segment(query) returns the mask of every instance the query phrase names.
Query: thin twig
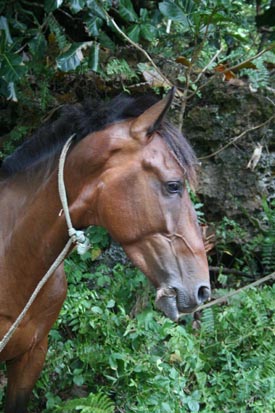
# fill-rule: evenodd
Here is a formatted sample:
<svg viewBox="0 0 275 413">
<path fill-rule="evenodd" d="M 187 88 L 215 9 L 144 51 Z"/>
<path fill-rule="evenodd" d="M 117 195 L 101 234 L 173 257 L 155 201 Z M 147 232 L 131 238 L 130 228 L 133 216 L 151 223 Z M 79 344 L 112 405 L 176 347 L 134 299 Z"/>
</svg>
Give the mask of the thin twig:
<svg viewBox="0 0 275 413">
<path fill-rule="evenodd" d="M 224 50 L 222 46 L 216 53 L 213 57 L 208 63 L 201 71 L 194 82 L 195 84 L 198 83 L 198 82 L 203 74 L 208 68 L 216 59 L 223 50 Z"/>
<path fill-rule="evenodd" d="M 140 45 L 136 43 L 127 36 L 120 28 L 112 17 L 106 12 L 105 12 L 107 17 L 112 23 L 115 28 L 121 35 L 125 40 L 132 45 L 142 53 L 151 64 L 164 81 L 165 82 L 171 87 L 173 86 L 169 79 L 165 78 L 167 77 L 165 76 L 154 62 L 150 56 Z"/>
<path fill-rule="evenodd" d="M 215 266 L 209 266 L 209 270 L 214 272 L 215 273 L 229 274 L 250 278 L 253 278 L 253 275 L 245 273 L 245 272 L 234 269 L 227 268 L 223 267 Z"/>
<path fill-rule="evenodd" d="M 263 54 L 270 50 L 271 50 L 272 47 L 271 46 L 264 49 L 257 54 L 249 58 L 242 62 L 228 68 L 226 68 L 224 72 L 227 72 L 232 71 L 239 68 L 241 66 L 245 65 L 245 64 L 250 62 L 256 59 L 262 55 Z"/>
<path fill-rule="evenodd" d="M 230 298 L 235 295 L 239 294 L 241 292 L 251 288 L 254 287 L 258 286 L 270 280 L 275 280 L 275 272 L 274 272 L 270 274 L 245 286 L 231 292 L 219 298 L 201 306 L 196 310 L 199 311 L 210 307 L 214 305 L 226 302 L 228 298 Z"/>
<path fill-rule="evenodd" d="M 269 119 L 262 123 L 246 130 L 244 131 L 239 135 L 231 139 L 228 143 L 218 150 L 210 154 L 199 158 L 199 160 L 203 160 L 208 159 L 216 155 L 224 150 L 233 144 L 238 140 L 248 133 L 256 130 L 264 126 L 270 122 L 271 120 L 275 118 L 275 114 L 269 118 Z"/>
</svg>

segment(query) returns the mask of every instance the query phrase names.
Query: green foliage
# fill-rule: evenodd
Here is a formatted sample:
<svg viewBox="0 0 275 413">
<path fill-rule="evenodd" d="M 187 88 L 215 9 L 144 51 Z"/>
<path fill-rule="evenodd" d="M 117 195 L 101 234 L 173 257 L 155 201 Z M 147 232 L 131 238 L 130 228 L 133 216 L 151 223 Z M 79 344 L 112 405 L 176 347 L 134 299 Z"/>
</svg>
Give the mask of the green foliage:
<svg viewBox="0 0 275 413">
<path fill-rule="evenodd" d="M 70 282 L 68 297 L 55 328 L 50 332 L 50 345 L 47 362 L 36 388 L 37 403 L 47 393 L 47 407 L 44 412 L 74 411 L 89 412 L 96 407 L 102 407 L 97 399 L 98 394 L 112 395 L 116 411 L 164 413 L 183 413 L 191 412 L 214 413 L 221 411 L 235 413 L 239 412 L 272 413 L 275 407 L 274 388 L 275 350 L 273 345 L 274 335 L 274 287 L 264 287 L 261 291 L 251 290 L 234 297 L 227 306 L 210 308 L 203 311 L 200 330 L 192 330 L 188 317 L 186 326 L 175 324 L 153 310 L 151 302 L 132 319 L 128 315 L 136 300 L 136 291 L 144 288 L 144 280 L 136 270 L 121 266 L 111 271 L 100 264 L 88 279 L 86 272 L 78 285 Z M 69 394 L 72 386 L 94 394 L 76 400 Z M 62 403 L 58 394 L 67 394 L 68 400 Z"/>
<path fill-rule="evenodd" d="M 73 413 L 77 412 L 82 413 L 114 413 L 114 405 L 106 395 L 100 393 L 95 395 L 91 394 L 86 398 L 77 399 L 68 401 L 64 403 L 60 406 L 54 409 L 52 413 L 56 413 L 60 412 L 65 413 Z"/>
<path fill-rule="evenodd" d="M 266 412 L 273 413 L 275 406 L 274 388 L 275 382 L 275 349 L 273 344 L 275 332 L 274 301 L 275 286 L 264 287 L 260 290 L 252 289 L 232 297 L 226 306 L 206 308 L 193 330 L 190 316 L 186 317 L 185 325 L 173 323 L 153 309 L 153 298 L 148 290 L 147 282 L 142 274 L 130 266 L 116 264 L 112 269 L 99 261 L 93 263 L 91 255 L 83 260 L 73 256 L 66 261 L 66 268 L 69 284 L 68 295 L 58 320 L 50 333 L 50 345 L 45 367 L 35 389 L 35 396 L 32 403 L 32 409 L 44 400 L 44 413 L 79 411 L 83 413 L 117 411 L 144 413 L 187 413 L 191 412 L 214 413 L 222 411 L 230 413 Z M 89 236 L 96 247 L 104 248 L 109 240 L 104 230 L 95 226 Z M 273 219 L 273 211 L 265 204 L 265 228 L 269 228 L 268 220 Z M 229 220 L 226 225 L 241 237 L 243 232 Z M 72 395 L 76 388 L 87 396 L 78 398 Z M 217 296 L 225 294 L 224 290 L 215 290 Z M 135 308 L 135 317 L 130 316 Z M 141 296 L 144 302 L 139 305 Z"/>
<path fill-rule="evenodd" d="M 129 0 L 112 1 L 80 0 L 65 1 L 47 0 L 44 7 L 38 2 L 33 5 L 28 1 L 8 2 L 0 1 L 0 67 L 1 79 L 0 88 L 3 95 L 8 99 L 17 100 L 26 98 L 26 93 L 21 93 L 28 88 L 30 94 L 34 87 L 43 90 L 50 88 L 59 72 L 77 72 L 82 73 L 97 72 L 105 81 L 109 74 L 105 69 L 103 58 L 107 51 L 112 58 L 108 64 L 110 75 L 114 73 L 115 57 L 117 69 L 130 82 L 140 75 L 135 69 L 140 61 L 136 61 L 131 68 L 125 69 L 126 60 L 121 52 L 121 35 L 111 22 L 110 16 L 119 22 L 121 30 L 133 41 L 140 44 L 154 57 L 176 60 L 181 55 L 190 63 L 189 67 L 178 65 L 178 78 L 184 84 L 196 89 L 200 88 L 200 83 L 194 86 L 193 81 L 198 77 L 196 73 L 207 65 L 209 70 L 213 70 L 213 64 L 227 62 L 232 66 L 242 61 L 244 55 L 254 56 L 257 52 L 257 47 L 264 42 L 255 26 L 255 9 L 253 4 L 241 0 L 227 1 L 214 0 L 198 2 L 194 0 L 168 0 L 153 4 L 148 8 L 143 8 Z M 266 61 L 273 63 L 274 54 L 271 48 L 265 60 L 263 56 L 256 60 L 254 69 L 246 68 L 245 73 L 251 80 L 253 87 L 264 87 L 269 84 L 269 73 L 266 67 Z M 210 60 L 220 50 L 218 62 Z M 49 98 L 42 106 L 44 110 L 51 103 Z M 262 9 L 269 3 L 265 0 L 261 4 Z M 195 79 L 189 78 L 194 69 Z"/>
<path fill-rule="evenodd" d="M 58 320 L 50 333 L 50 345 L 46 365 L 36 386 L 31 410 L 41 411 L 41 403 L 45 413 L 78 411 L 83 413 L 121 411 L 125 412 L 176 413 L 198 412 L 207 413 L 271 413 L 275 411 L 274 286 L 268 286 L 258 291 L 252 290 L 234 297 L 227 306 L 208 308 L 202 312 L 200 329 L 192 329 L 190 319 L 186 316 L 186 326 L 174 324 L 153 309 L 153 297 L 144 276 L 131 266 L 118 263 L 111 269 L 100 261 L 101 254 L 110 244 L 109 236 L 103 228 L 94 227 L 88 230 L 93 249 L 82 257 L 72 254 L 65 264 L 69 285 L 68 295 Z M 109 16 L 113 17 L 130 39 L 139 44 L 156 60 L 164 61 L 177 68 L 176 78 L 180 86 L 198 92 L 203 76 L 197 81 L 198 74 L 207 67 L 213 76 L 216 63 L 235 65 L 256 54 L 262 41 L 260 32 L 256 30 L 254 4 L 240 0 L 183 0 L 151 2 L 148 8 L 139 8 L 130 0 L 113 1 L 79 0 L 46 0 L 43 6 L 38 2 L 21 1 L 9 2 L 0 0 L 0 92 L 7 99 L 24 102 L 25 107 L 36 106 L 43 115 L 52 105 L 67 103 L 60 99 L 58 86 L 64 78 L 85 73 L 95 75 L 105 84 L 119 80 L 125 88 L 133 82 L 138 82 L 142 72 L 140 57 L 125 48 L 122 37 L 111 23 Z M 274 270 L 275 221 L 274 204 L 264 201 L 262 218 L 258 235 L 251 238 L 247 232 L 233 221 L 225 218 L 218 227 L 217 264 L 229 263 L 231 267 L 253 274 L 266 273 Z M 274 63 L 274 54 L 271 50 L 254 61 L 255 68 L 243 68 L 240 74 L 247 75 L 254 88 L 269 86 L 270 77 L 265 61 Z M 20 124 L 15 128 L 0 154 L 1 158 L 12 150 L 30 129 Z M 198 216 L 202 221 L 201 203 L 192 195 Z M 87 396 L 76 399 L 72 392 L 75 388 L 86 392 Z M 222 286 L 233 284 L 221 274 Z M 166 74 L 169 79 L 173 74 L 168 69 Z M 4 394 L 0 387 L 0 404 Z M 262 0 L 263 8 L 269 2 Z M 218 59 L 211 61 L 218 52 Z M 225 291 L 214 291 L 218 295 Z"/>
<path fill-rule="evenodd" d="M 4 143 L 2 151 L 0 151 L 0 159 L 2 159 L 7 155 L 14 151 L 17 146 L 21 143 L 24 137 L 25 137 L 29 130 L 29 128 L 24 126 L 19 126 L 14 128 L 10 134 L 10 139 Z"/>
<path fill-rule="evenodd" d="M 114 59 L 108 63 L 106 69 L 106 73 L 109 77 L 112 76 L 120 75 L 122 78 L 127 79 L 132 79 L 137 77 L 137 76 L 134 70 L 132 70 L 126 61 L 127 60 L 121 59 Z"/>
<path fill-rule="evenodd" d="M 225 265 L 230 268 L 234 268 L 248 274 L 267 274 L 274 271 L 275 265 L 275 218 L 274 201 L 267 202 L 264 198 L 263 203 L 263 208 L 260 220 L 252 220 L 255 227 L 255 235 L 252 236 L 247 229 L 241 227 L 237 222 L 226 217 L 224 217 L 216 229 L 217 239 L 216 251 L 218 264 Z M 220 282 L 229 285 L 229 279 L 223 276 L 221 267 Z"/>
</svg>

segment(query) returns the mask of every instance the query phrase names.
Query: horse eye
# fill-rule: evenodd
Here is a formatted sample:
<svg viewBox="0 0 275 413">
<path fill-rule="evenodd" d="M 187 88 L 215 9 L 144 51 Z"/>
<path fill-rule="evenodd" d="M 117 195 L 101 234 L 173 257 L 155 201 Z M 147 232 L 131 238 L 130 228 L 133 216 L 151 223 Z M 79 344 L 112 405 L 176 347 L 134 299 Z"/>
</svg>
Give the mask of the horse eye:
<svg viewBox="0 0 275 413">
<path fill-rule="evenodd" d="M 168 181 L 170 182 L 166 182 L 165 186 L 166 186 L 167 191 L 172 194 L 179 193 L 180 193 L 181 195 L 183 186 L 182 182 L 178 181 Z"/>
</svg>

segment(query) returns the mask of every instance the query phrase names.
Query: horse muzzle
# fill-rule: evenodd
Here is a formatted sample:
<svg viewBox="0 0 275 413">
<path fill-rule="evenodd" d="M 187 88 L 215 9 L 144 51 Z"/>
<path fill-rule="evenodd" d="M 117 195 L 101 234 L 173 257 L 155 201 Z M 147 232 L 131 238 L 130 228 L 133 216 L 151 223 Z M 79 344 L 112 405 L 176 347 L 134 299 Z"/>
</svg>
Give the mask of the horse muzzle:
<svg viewBox="0 0 275 413">
<path fill-rule="evenodd" d="M 169 318 L 173 321 L 177 321 L 179 318 L 181 313 L 189 313 L 193 312 L 202 304 L 210 298 L 210 286 L 205 284 L 200 284 L 192 295 L 188 292 L 182 288 L 162 287 L 157 290 L 156 303 L 156 307 L 160 310 Z"/>
</svg>

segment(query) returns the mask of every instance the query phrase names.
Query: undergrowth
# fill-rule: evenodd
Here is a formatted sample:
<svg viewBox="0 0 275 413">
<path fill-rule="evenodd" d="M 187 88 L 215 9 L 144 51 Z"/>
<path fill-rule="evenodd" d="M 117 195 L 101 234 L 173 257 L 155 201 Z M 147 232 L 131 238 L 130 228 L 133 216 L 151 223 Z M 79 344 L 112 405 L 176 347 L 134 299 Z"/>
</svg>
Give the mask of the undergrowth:
<svg viewBox="0 0 275 413">
<path fill-rule="evenodd" d="M 185 317 L 176 325 L 154 309 L 154 293 L 142 273 L 127 263 L 115 263 L 117 251 L 112 262 L 107 265 L 102 258 L 104 251 L 110 244 L 110 238 L 104 229 L 95 227 L 89 230 L 93 248 L 81 258 L 73 253 L 65 265 L 69 285 L 67 298 L 58 319 L 49 335 L 49 351 L 45 365 L 32 397 L 30 411 L 37 413 L 69 413 L 73 412 L 88 413 L 187 413 L 191 412 L 212 413 L 273 413 L 275 409 L 275 350 L 274 346 L 275 326 L 275 286 L 268 285 L 258 289 L 246 290 L 232 297 L 223 305 L 206 308 L 195 321 L 191 315 Z M 257 246 L 257 254 L 261 257 L 265 272 L 272 271 L 274 263 L 274 206 L 264 200 L 262 217 L 257 236 L 244 243 L 246 232 L 233 221 L 227 219 L 222 222 L 219 229 L 219 252 L 225 254 L 237 240 L 242 247 L 243 255 L 242 262 L 235 259 L 235 264 L 246 270 L 253 246 Z M 214 289 L 214 298 L 225 294 L 233 280 L 226 279 L 226 289 Z M 0 406 L 3 401 L 3 390 L 0 394 Z"/>
<path fill-rule="evenodd" d="M 72 256 L 66 263 L 69 285 L 68 296 L 58 320 L 50 333 L 50 345 L 46 364 L 34 392 L 31 411 L 47 413 L 73 412 L 88 413 L 128 412 L 147 413 L 183 413 L 191 412 L 214 413 L 222 412 L 235 413 L 272 413 L 275 409 L 275 358 L 274 339 L 275 331 L 274 296 L 275 286 L 266 286 L 259 290 L 253 289 L 235 296 L 224 306 L 209 307 L 202 312 L 201 319 L 194 322 L 190 316 L 185 317 L 179 324 L 175 324 L 153 309 L 153 294 L 142 274 L 129 265 L 116 264 L 112 267 L 96 261 L 91 253 L 82 258 Z M 108 235 L 98 228 L 95 232 L 96 249 L 108 243 Z M 136 311 L 138 300 L 142 295 L 147 297 Z M 216 290 L 215 295 L 224 294 L 224 290 Z"/>
</svg>

